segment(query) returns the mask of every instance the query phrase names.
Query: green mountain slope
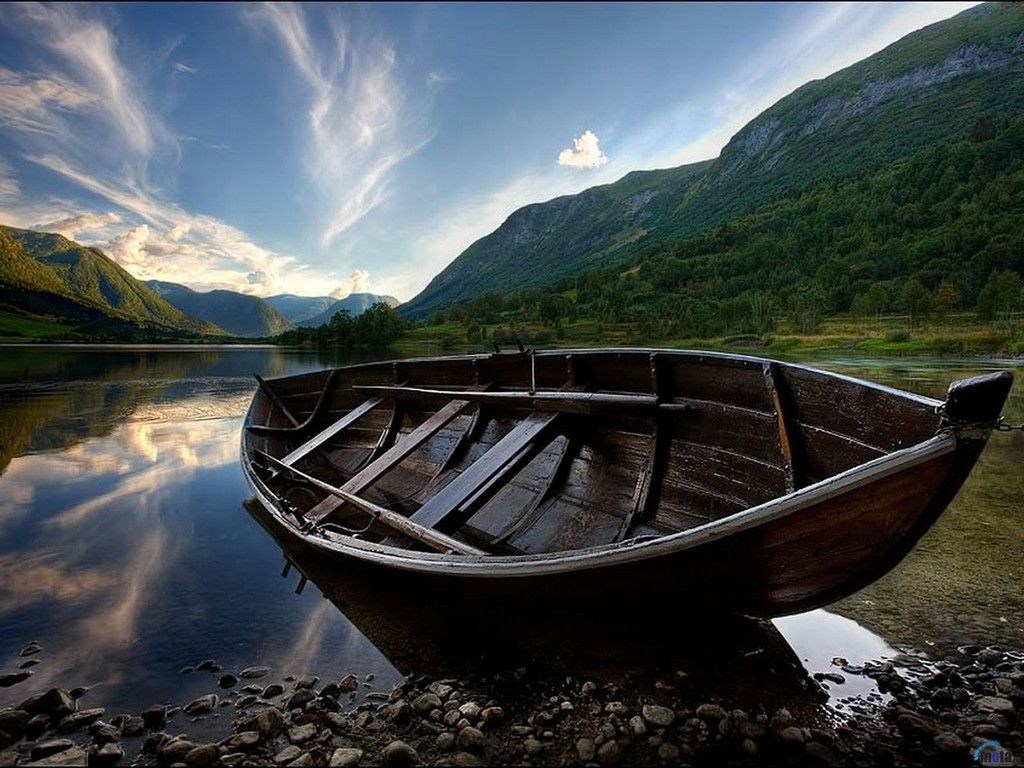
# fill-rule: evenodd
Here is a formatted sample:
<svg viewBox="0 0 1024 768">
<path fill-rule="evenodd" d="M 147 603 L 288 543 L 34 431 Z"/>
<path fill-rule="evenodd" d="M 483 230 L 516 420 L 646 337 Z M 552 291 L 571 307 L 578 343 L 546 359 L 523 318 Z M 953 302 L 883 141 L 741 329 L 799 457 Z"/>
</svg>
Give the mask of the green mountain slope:
<svg viewBox="0 0 1024 768">
<path fill-rule="evenodd" d="M 983 117 L 998 123 L 1024 111 L 1024 4 L 991 2 L 915 32 L 873 56 L 827 78 L 804 85 L 762 113 L 736 134 L 716 160 L 664 170 L 630 174 L 612 184 L 516 210 L 496 231 L 473 244 L 432 280 L 424 291 L 401 308 L 413 318 L 493 290 L 504 291 L 542 287 L 595 267 L 624 265 L 685 236 L 713 228 L 757 206 L 826 183 L 854 177 L 935 145 L 961 139 Z"/>
<path fill-rule="evenodd" d="M 223 334 L 216 326 L 188 315 L 177 309 L 98 250 L 86 247 L 55 234 L 37 232 L 0 225 L 0 304 L 24 316 L 48 317 L 79 322 L 99 322 L 104 332 L 123 328 L 163 328 L 195 334 Z"/>
<path fill-rule="evenodd" d="M 337 312 L 348 311 L 352 317 L 357 317 L 375 304 L 384 303 L 391 307 L 395 307 L 399 304 L 398 300 L 391 296 L 366 293 L 353 293 L 343 299 L 335 300 L 333 304 L 319 314 L 296 324 L 302 327 L 316 328 L 330 321 Z"/>
<path fill-rule="evenodd" d="M 291 324 L 297 326 L 302 325 L 306 321 L 324 312 L 337 302 L 336 298 L 328 296 L 316 297 L 300 296 L 292 294 L 281 294 L 268 297 L 264 300 L 285 318 Z"/>
<path fill-rule="evenodd" d="M 234 335 L 256 337 L 276 335 L 291 327 L 290 323 L 266 301 L 258 297 L 227 290 L 214 290 L 207 292 L 198 292 L 181 284 L 152 280 L 146 282 L 149 287 L 182 312 L 211 323 Z"/>
</svg>

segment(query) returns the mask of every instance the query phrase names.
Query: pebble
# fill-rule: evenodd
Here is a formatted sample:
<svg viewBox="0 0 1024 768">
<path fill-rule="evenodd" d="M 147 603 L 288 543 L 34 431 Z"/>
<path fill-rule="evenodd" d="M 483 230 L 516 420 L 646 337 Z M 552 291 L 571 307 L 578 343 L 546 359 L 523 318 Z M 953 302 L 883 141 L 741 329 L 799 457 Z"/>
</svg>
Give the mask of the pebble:
<svg viewBox="0 0 1024 768">
<path fill-rule="evenodd" d="M 975 707 L 982 711 L 993 712 L 1012 712 L 1014 708 L 1013 702 L 1005 698 L 996 696 L 983 696 L 975 700 Z"/>
<path fill-rule="evenodd" d="M 316 699 L 316 695 L 309 689 L 304 688 L 295 691 L 288 699 L 285 706 L 286 710 L 299 709 L 304 708 L 308 703 Z"/>
<path fill-rule="evenodd" d="M 304 725 L 294 727 L 289 730 L 288 735 L 289 740 L 294 744 L 302 744 L 311 740 L 316 737 L 317 733 L 316 727 L 312 722 Z"/>
<path fill-rule="evenodd" d="M 583 737 L 577 740 L 575 745 L 578 758 L 581 762 L 588 763 L 594 760 L 597 748 L 595 743 L 592 739 Z"/>
<path fill-rule="evenodd" d="M 390 743 L 382 750 L 381 757 L 384 765 L 394 768 L 404 768 L 415 765 L 419 759 L 417 752 L 409 745 L 403 741 L 399 740 L 395 740 Z"/>
<path fill-rule="evenodd" d="M 57 729 L 60 732 L 71 732 L 100 718 L 106 711 L 102 708 L 94 708 L 74 712 L 68 715 L 59 722 Z"/>
<path fill-rule="evenodd" d="M 658 705 L 650 704 L 642 706 L 642 711 L 643 719 L 654 726 L 661 727 L 667 727 L 671 725 L 675 718 L 675 713 L 671 708 Z"/>
<path fill-rule="evenodd" d="M 640 738 L 646 735 L 647 729 L 644 718 L 636 714 L 635 716 L 631 717 L 628 724 L 630 731 L 634 737 Z"/>
<path fill-rule="evenodd" d="M 194 747 L 184 756 L 184 763 L 190 768 L 205 768 L 214 764 L 219 759 L 219 749 L 217 745 L 213 744 L 202 744 Z"/>
<path fill-rule="evenodd" d="M 450 696 L 453 690 L 453 686 L 440 682 L 433 682 L 428 687 L 428 691 L 438 697 L 439 699 L 444 700 Z"/>
<path fill-rule="evenodd" d="M 42 649 L 38 642 L 33 641 L 21 649 L 19 653 L 19 657 L 26 657 L 40 653 Z"/>
<path fill-rule="evenodd" d="M 359 764 L 364 754 L 363 749 L 342 747 L 334 750 L 329 763 L 329 768 L 353 768 Z"/>
<path fill-rule="evenodd" d="M 252 666 L 244 669 L 239 672 L 239 677 L 246 679 L 257 679 L 266 676 L 270 671 L 270 667 L 260 666 Z"/>
<path fill-rule="evenodd" d="M 456 735 L 448 731 L 441 732 L 443 733 L 438 734 L 435 740 L 435 745 L 441 752 L 449 752 L 454 748 L 456 740 Z"/>
<path fill-rule="evenodd" d="M 614 766 L 619 764 L 623 757 L 621 748 L 617 741 L 609 740 L 602 744 L 597 751 L 597 757 L 602 766 Z"/>
<path fill-rule="evenodd" d="M 778 734 L 780 739 L 785 743 L 794 744 L 804 744 L 805 738 L 801 729 L 795 726 L 789 726 L 780 730 Z"/>
<path fill-rule="evenodd" d="M 66 750 L 55 754 L 36 762 L 36 765 L 43 766 L 83 766 L 87 764 L 88 757 L 86 752 L 82 747 L 74 746 Z"/>
<path fill-rule="evenodd" d="M 24 661 L 18 664 L 18 669 L 28 669 L 37 665 L 40 663 L 38 659 L 34 658 L 29 658 Z"/>
<path fill-rule="evenodd" d="M 218 706 L 219 698 L 216 694 L 209 694 L 197 698 L 185 705 L 184 710 L 187 715 L 199 715 L 206 714 L 214 710 Z"/>
<path fill-rule="evenodd" d="M 678 760 L 679 756 L 679 748 L 670 742 L 663 742 L 658 748 L 658 755 L 663 761 L 670 762 L 674 762 Z"/>
<path fill-rule="evenodd" d="M 348 674 L 337 683 L 338 690 L 343 693 L 349 693 L 357 690 L 359 685 L 358 680 L 355 675 Z"/>
<path fill-rule="evenodd" d="M 475 768 L 482 764 L 479 758 L 471 753 L 462 751 L 454 754 L 451 758 L 450 764 L 459 768 Z"/>
<path fill-rule="evenodd" d="M 92 755 L 88 765 L 99 765 L 110 766 L 114 765 L 124 757 L 124 751 L 118 744 L 111 742 L 103 745 Z"/>
<path fill-rule="evenodd" d="M 255 718 L 255 724 L 257 732 L 264 738 L 271 738 L 277 735 L 284 727 L 285 722 L 283 713 L 275 707 L 268 707 L 257 714 Z"/>
<path fill-rule="evenodd" d="M 284 693 L 284 688 L 281 684 L 273 683 L 262 689 L 261 696 L 265 699 L 271 699 L 281 695 Z"/>
<path fill-rule="evenodd" d="M 31 757 L 34 761 L 66 750 L 74 746 L 74 742 L 66 738 L 44 741 L 31 748 Z"/>
<path fill-rule="evenodd" d="M 479 730 L 473 727 L 464 727 L 458 733 L 456 740 L 456 744 L 460 750 L 479 751 L 483 749 L 485 744 L 485 738 L 483 733 Z"/>
<path fill-rule="evenodd" d="M 423 714 L 439 708 L 443 705 L 439 696 L 431 692 L 420 694 L 412 703 L 413 709 L 418 713 Z"/>
<path fill-rule="evenodd" d="M 482 709 L 477 703 L 471 701 L 465 703 L 458 707 L 458 712 L 465 717 L 471 720 L 475 720 L 480 716 Z"/>
<path fill-rule="evenodd" d="M 312 690 L 320 679 L 315 676 L 306 676 L 296 680 L 293 686 L 295 690 Z"/>
<path fill-rule="evenodd" d="M 696 716 L 701 719 L 707 721 L 713 720 L 719 721 L 725 718 L 727 714 L 723 708 L 719 705 L 711 703 L 704 703 L 699 706 L 696 711 Z"/>
<path fill-rule="evenodd" d="M 257 731 L 243 731 L 232 736 L 227 743 L 228 748 L 238 750 L 250 750 L 256 747 L 261 741 L 261 734 Z"/>
<path fill-rule="evenodd" d="M 532 757 L 537 757 L 544 751 L 544 743 L 533 737 L 529 737 L 523 741 L 523 749 L 527 756 Z"/>
<path fill-rule="evenodd" d="M 934 745 L 942 752 L 950 754 L 962 754 L 966 751 L 967 746 L 960 737 L 953 733 L 948 731 L 944 731 L 936 734 L 934 738 Z"/>
<path fill-rule="evenodd" d="M 211 659 L 202 661 L 193 668 L 198 671 L 218 671 L 220 668 L 216 661 Z"/>
<path fill-rule="evenodd" d="M 21 670 L 19 671 L 0 675 L 0 687 L 10 687 L 26 680 L 34 674 L 28 670 Z"/>
<path fill-rule="evenodd" d="M 277 752 L 273 758 L 273 762 L 278 765 L 284 765 L 290 763 L 302 754 L 302 750 L 298 747 L 294 745 L 288 745 L 278 752 Z"/>
</svg>

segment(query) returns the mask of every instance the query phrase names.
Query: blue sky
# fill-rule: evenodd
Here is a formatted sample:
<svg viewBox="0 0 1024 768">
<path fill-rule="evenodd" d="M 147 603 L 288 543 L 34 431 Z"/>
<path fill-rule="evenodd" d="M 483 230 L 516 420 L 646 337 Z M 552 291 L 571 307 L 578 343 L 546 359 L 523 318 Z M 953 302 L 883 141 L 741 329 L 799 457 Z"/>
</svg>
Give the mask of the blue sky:
<svg viewBox="0 0 1024 768">
<path fill-rule="evenodd" d="M 716 156 L 732 134 L 763 109 L 801 84 L 849 65 L 928 23 L 949 17 L 971 4 L 525 4 L 237 5 L 0 5 L 0 223 L 53 230 L 101 247 L 138 277 L 179 281 L 201 289 L 225 287 L 261 295 L 288 292 L 319 296 L 365 289 L 409 299 L 461 251 L 523 205 L 615 180 L 631 169 L 671 166 Z"/>
</svg>

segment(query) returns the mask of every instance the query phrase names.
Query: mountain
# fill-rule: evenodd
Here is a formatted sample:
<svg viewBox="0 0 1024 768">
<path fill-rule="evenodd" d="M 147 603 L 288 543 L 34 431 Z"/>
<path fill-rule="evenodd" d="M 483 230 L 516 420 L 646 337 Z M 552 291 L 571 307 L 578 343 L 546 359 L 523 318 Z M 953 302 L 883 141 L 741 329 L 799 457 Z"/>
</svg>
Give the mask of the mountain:
<svg viewBox="0 0 1024 768">
<path fill-rule="evenodd" d="M 392 307 L 398 306 L 398 300 L 391 296 L 366 293 L 353 293 L 343 299 L 335 300 L 333 304 L 319 314 L 297 323 L 298 326 L 315 328 L 327 323 L 338 311 L 347 311 L 354 317 L 358 316 L 375 304 L 380 303 L 385 303 Z"/>
<path fill-rule="evenodd" d="M 172 305 L 183 312 L 211 323 L 234 335 L 252 337 L 274 336 L 286 330 L 292 325 L 264 299 L 228 290 L 214 290 L 206 292 L 199 292 L 180 284 L 154 280 L 149 280 L 146 284 Z"/>
<path fill-rule="evenodd" d="M 336 303 L 338 299 L 329 296 L 315 297 L 301 296 L 290 294 L 281 294 L 265 298 L 267 303 L 283 316 L 290 323 L 296 326 L 301 325 L 307 320 L 321 314 Z"/>
<path fill-rule="evenodd" d="M 663 170 L 630 173 L 617 182 L 516 210 L 497 230 L 472 244 L 401 310 L 413 318 L 493 290 L 506 291 L 544 287 L 596 267 L 617 267 L 633 263 L 644 253 L 717 226 L 773 200 L 858 176 L 933 146 L 961 139 L 982 119 L 998 124 L 1024 110 L 1024 4 L 990 2 L 912 33 L 877 54 L 821 80 L 805 84 L 744 125 L 714 160 Z"/>
<path fill-rule="evenodd" d="M 86 247 L 58 235 L 0 225 L 0 306 L 22 317 L 35 318 L 54 318 L 71 326 L 84 325 L 99 338 L 129 335 L 148 330 L 220 335 L 224 332 L 211 323 L 192 317 L 176 308 L 97 249 Z"/>
</svg>

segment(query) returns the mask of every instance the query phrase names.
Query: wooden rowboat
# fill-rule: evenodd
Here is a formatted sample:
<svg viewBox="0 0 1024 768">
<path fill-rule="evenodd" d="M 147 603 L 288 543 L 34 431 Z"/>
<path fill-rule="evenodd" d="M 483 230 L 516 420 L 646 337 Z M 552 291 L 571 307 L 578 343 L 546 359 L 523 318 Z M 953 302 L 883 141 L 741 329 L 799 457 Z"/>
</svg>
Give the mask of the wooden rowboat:
<svg viewBox="0 0 1024 768">
<path fill-rule="evenodd" d="M 244 473 L 279 540 L 297 539 L 344 566 L 364 569 L 374 578 L 487 604 L 511 600 L 664 600 L 766 616 L 782 615 L 828 604 L 877 580 L 900 561 L 942 513 L 965 480 L 997 422 L 1013 379 L 1001 372 L 955 382 L 944 402 L 812 368 L 739 355 L 647 349 L 611 349 L 510 353 L 370 363 L 260 382 L 244 423 L 241 454 Z"/>
</svg>

